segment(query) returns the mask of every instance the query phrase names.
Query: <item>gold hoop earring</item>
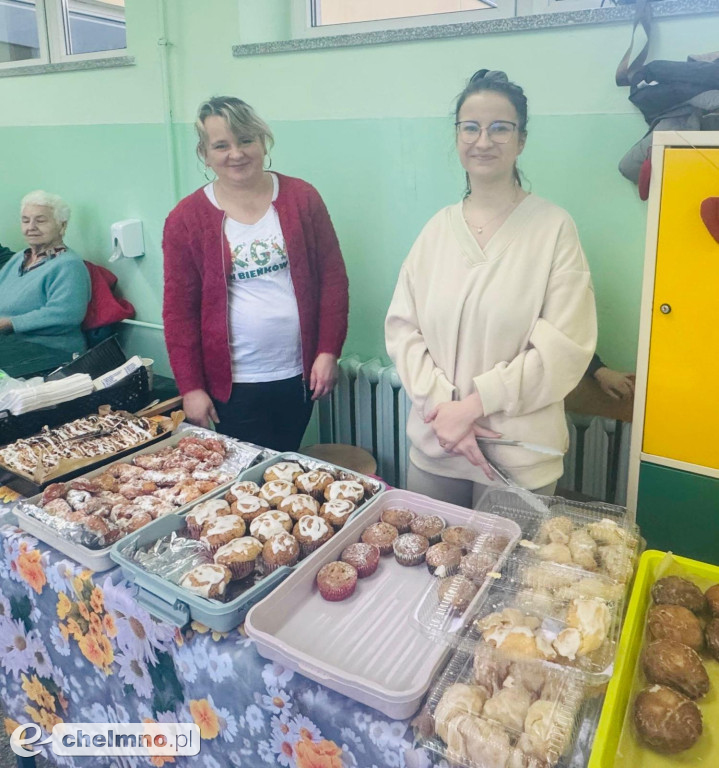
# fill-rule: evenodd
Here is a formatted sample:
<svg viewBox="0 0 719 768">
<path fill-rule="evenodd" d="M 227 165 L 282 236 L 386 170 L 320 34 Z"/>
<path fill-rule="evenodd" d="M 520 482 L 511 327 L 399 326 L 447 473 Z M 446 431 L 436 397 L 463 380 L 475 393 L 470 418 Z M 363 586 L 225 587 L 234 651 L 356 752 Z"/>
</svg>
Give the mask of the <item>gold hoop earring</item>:
<svg viewBox="0 0 719 768">
<path fill-rule="evenodd" d="M 263 162 L 263 167 L 265 171 L 266 171 L 270 170 L 272 166 L 272 162 L 270 154 L 266 154 L 265 157 L 266 163 Z"/>
<path fill-rule="evenodd" d="M 217 177 L 215 174 L 214 178 L 209 177 L 207 171 L 208 166 L 206 164 L 203 173 L 204 176 L 207 181 L 210 182 L 214 181 Z"/>
</svg>

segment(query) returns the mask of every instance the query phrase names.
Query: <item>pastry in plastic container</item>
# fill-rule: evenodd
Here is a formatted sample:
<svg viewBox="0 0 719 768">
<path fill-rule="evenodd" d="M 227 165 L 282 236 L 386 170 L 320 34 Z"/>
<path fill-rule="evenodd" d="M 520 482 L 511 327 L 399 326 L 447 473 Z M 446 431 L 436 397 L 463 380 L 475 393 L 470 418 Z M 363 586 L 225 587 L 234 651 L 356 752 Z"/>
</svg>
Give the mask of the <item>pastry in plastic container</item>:
<svg viewBox="0 0 719 768">
<path fill-rule="evenodd" d="M 441 533 L 441 540 L 453 546 L 459 547 L 465 553 L 471 550 L 475 541 L 478 536 L 478 532 L 466 526 L 451 526 L 444 529 Z"/>
<path fill-rule="evenodd" d="M 448 605 L 451 610 L 462 614 L 467 609 L 478 590 L 478 585 L 464 576 L 457 573 L 457 575 L 446 577 L 441 579 L 438 587 L 438 600 Z"/>
<path fill-rule="evenodd" d="M 427 551 L 425 559 L 430 573 L 440 578 L 453 575 L 457 572 L 462 558 L 462 550 L 457 546 L 444 542 L 438 542 L 430 547 Z"/>
<path fill-rule="evenodd" d="M 521 667 L 505 660 L 499 652 L 494 651 L 475 658 L 462 652 L 456 653 L 430 693 L 426 704 L 431 716 L 433 735 L 424 735 L 421 746 L 453 765 L 469 768 L 481 767 L 546 768 L 556 765 L 572 744 L 576 729 L 584 689 L 573 676 L 565 671 L 550 670 L 534 662 L 523 677 Z"/>
<path fill-rule="evenodd" d="M 250 534 L 256 538 L 263 544 L 273 536 L 284 531 L 289 533 L 292 529 L 292 519 L 288 513 L 277 510 L 272 510 L 263 513 L 252 520 L 249 526 Z"/>
</svg>

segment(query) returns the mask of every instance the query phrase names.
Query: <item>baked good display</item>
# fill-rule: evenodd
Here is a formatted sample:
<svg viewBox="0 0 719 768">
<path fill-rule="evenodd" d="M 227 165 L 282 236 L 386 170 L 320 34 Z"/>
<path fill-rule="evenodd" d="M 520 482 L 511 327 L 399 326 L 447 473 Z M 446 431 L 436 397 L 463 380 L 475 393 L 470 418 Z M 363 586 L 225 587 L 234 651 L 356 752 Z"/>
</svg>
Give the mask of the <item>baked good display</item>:
<svg viewBox="0 0 719 768">
<path fill-rule="evenodd" d="M 343 561 L 334 561 L 324 565 L 317 574 L 316 581 L 321 596 L 327 601 L 341 601 L 352 595 L 356 587 L 358 577 L 356 569 L 348 563 Z"/>
<path fill-rule="evenodd" d="M 316 515 L 305 515 L 295 524 L 292 532 L 299 543 L 302 557 L 307 557 L 324 543 L 330 539 L 334 533 L 333 529 L 326 520 Z"/>
<path fill-rule="evenodd" d="M 310 495 L 319 500 L 324 500 L 324 492 L 327 486 L 334 481 L 334 477 L 328 472 L 321 470 L 313 470 L 299 475 L 295 480 L 295 484 L 301 493 L 305 493 Z"/>
<path fill-rule="evenodd" d="M 259 496 L 263 499 L 268 502 L 271 507 L 277 508 L 281 502 L 289 496 L 297 493 L 297 488 L 291 482 L 283 480 L 273 480 L 265 483 L 260 489 Z"/>
<path fill-rule="evenodd" d="M 440 579 L 438 590 L 438 599 L 452 610 L 462 613 L 467 609 L 470 603 L 478 591 L 478 586 L 473 582 L 461 575 L 456 575 Z"/>
<path fill-rule="evenodd" d="M 429 547 L 426 553 L 425 558 L 430 573 L 440 578 L 451 575 L 457 572 L 462 558 L 462 550 L 458 547 L 445 542 L 439 542 Z"/>
<path fill-rule="evenodd" d="M 273 481 L 284 481 L 293 484 L 296 478 L 303 474 L 304 470 L 299 463 L 282 461 L 272 465 L 266 469 L 263 475 L 263 478 L 266 484 Z"/>
<path fill-rule="evenodd" d="M 213 555 L 219 548 L 233 539 L 244 536 L 246 530 L 246 526 L 242 518 L 236 515 L 228 515 L 212 519 L 206 522 L 202 530 L 200 538 L 209 548 Z"/>
<path fill-rule="evenodd" d="M 642 658 L 642 666 L 645 676 L 649 682 L 671 687 L 691 699 L 698 699 L 702 697 L 708 692 L 710 685 L 709 677 L 699 655 L 689 647 L 673 640 L 664 639 L 655 641 L 646 645 Z"/>
<path fill-rule="evenodd" d="M 417 514 L 410 524 L 410 532 L 425 536 L 429 540 L 430 544 L 437 544 L 440 540 L 442 531 L 446 528 L 446 522 L 440 517 L 436 515 L 426 516 Z"/>
<path fill-rule="evenodd" d="M 241 497 L 247 495 L 256 496 L 259 494 L 260 486 L 253 481 L 246 481 L 238 481 L 232 485 L 225 495 L 225 499 L 231 504 Z"/>
<path fill-rule="evenodd" d="M 393 543 L 393 549 L 396 561 L 401 565 L 409 567 L 419 565 L 424 561 L 426 553 L 429 547 L 429 543 L 426 538 L 418 534 L 409 533 L 405 533 L 398 536 Z"/>
<path fill-rule="evenodd" d="M 246 524 L 250 524 L 253 520 L 265 512 L 269 512 L 271 508 L 268 502 L 264 499 L 254 495 L 247 494 L 239 497 L 231 504 L 232 513 L 240 516 L 244 520 Z"/>
<path fill-rule="evenodd" d="M 364 486 L 359 482 L 351 480 L 340 480 L 332 482 L 325 487 L 324 496 L 327 501 L 342 499 L 351 501 L 355 504 L 359 504 L 363 500 L 365 492 Z"/>
<path fill-rule="evenodd" d="M 434 709 L 432 720 L 435 734 L 446 744 L 446 758 L 451 764 L 492 768 L 549 768 L 557 763 L 569 744 L 573 729 L 573 722 L 579 703 L 564 687 L 555 684 L 555 689 L 563 695 L 552 700 L 537 697 L 546 680 L 532 692 L 516 681 L 503 668 L 495 672 L 496 683 L 489 688 L 484 685 L 456 682 L 445 689 Z"/>
<path fill-rule="evenodd" d="M 451 526 L 444 529 L 441 533 L 441 540 L 447 543 L 460 548 L 465 552 L 469 552 L 478 536 L 477 532 L 465 526 Z"/>
<path fill-rule="evenodd" d="M 347 521 L 349 517 L 356 508 L 355 504 L 349 500 L 341 499 L 334 499 L 336 500 L 326 502 L 322 505 L 319 512 L 320 516 L 327 520 L 333 528 L 338 529 L 342 527 Z"/>
<path fill-rule="evenodd" d="M 195 594 L 208 598 L 221 599 L 225 594 L 226 588 L 232 577 L 230 570 L 223 565 L 215 564 L 205 564 L 194 567 L 183 576 L 180 581 L 180 586 Z"/>
<path fill-rule="evenodd" d="M 286 566 L 289 567 L 293 566 L 298 562 L 300 553 L 300 548 L 296 538 L 287 532 L 282 532 L 276 534 L 267 540 L 262 549 L 262 555 L 263 569 L 265 573 L 269 573 L 280 567 Z"/>
<path fill-rule="evenodd" d="M 669 604 L 682 606 L 696 614 L 703 612 L 706 607 L 706 598 L 700 589 L 693 583 L 687 579 L 676 576 L 669 576 L 660 579 L 655 582 L 651 590 L 652 598 L 656 604 Z"/>
<path fill-rule="evenodd" d="M 0 448 L 0 463 L 13 471 L 33 476 L 40 469 L 41 476 L 48 476 L 63 462 L 79 461 L 126 451 L 173 429 L 174 425 L 166 418 L 152 418 L 138 417 L 127 413 L 111 412 L 103 414 L 93 414 L 53 428 L 44 427 L 39 433 L 27 438 L 21 439 Z M 86 434 L 85 439 L 77 439 Z"/>
<path fill-rule="evenodd" d="M 287 513 L 279 510 L 271 510 L 261 514 L 252 520 L 249 527 L 250 534 L 259 540 L 263 544 L 274 535 L 284 532 L 290 532 L 292 529 L 292 519 Z"/>
<path fill-rule="evenodd" d="M 291 494 L 279 502 L 278 509 L 289 514 L 291 518 L 295 521 L 299 520 L 303 515 L 308 514 L 318 515 L 320 506 L 317 500 L 308 494 Z"/>
<path fill-rule="evenodd" d="M 543 521 L 532 541 L 524 540 L 521 545 L 536 553 L 537 558 L 542 561 L 564 565 L 571 565 L 581 569 L 606 575 L 618 582 L 625 584 L 630 580 L 634 569 L 638 539 L 635 534 L 621 526 L 616 521 L 607 518 L 587 523 L 580 523 L 581 514 L 575 520 L 571 516 L 559 514 Z"/>
<path fill-rule="evenodd" d="M 666 639 L 674 640 L 684 644 L 698 652 L 703 648 L 704 640 L 702 627 L 697 617 L 688 609 L 678 605 L 655 605 L 649 610 L 647 620 L 647 628 L 650 637 L 655 640 Z"/>
<path fill-rule="evenodd" d="M 636 732 L 640 740 L 655 750 L 665 753 L 677 753 L 688 749 L 695 744 L 701 735 L 703 726 L 701 712 L 695 702 L 671 688 L 660 685 L 653 685 L 639 693 L 634 703 L 633 716 Z"/>
<path fill-rule="evenodd" d="M 392 553 L 394 541 L 398 536 L 397 530 L 394 526 L 380 521 L 369 526 L 363 532 L 361 536 L 361 541 L 365 543 L 372 544 L 378 547 L 381 555 L 388 555 Z"/>
<path fill-rule="evenodd" d="M 234 539 L 223 545 L 216 551 L 213 558 L 215 563 L 229 568 L 233 578 L 237 580 L 244 578 L 254 571 L 256 561 L 262 550 L 262 546 L 258 540 L 249 536 L 243 536 Z"/>
<path fill-rule="evenodd" d="M 715 659 L 719 661 L 719 618 L 714 618 L 709 621 L 705 629 L 705 633 L 706 647 L 708 651 Z"/>
<path fill-rule="evenodd" d="M 98 475 L 47 485 L 36 507 L 29 507 L 30 513 L 65 537 L 92 549 L 104 548 L 136 528 L 141 524 L 173 512 L 183 505 L 199 499 L 230 479 L 222 470 L 226 449 L 222 441 L 211 438 L 184 437 L 173 446 L 167 446 L 154 452 L 136 455 L 130 460 L 109 465 Z M 222 499 L 213 499 L 209 506 L 224 510 Z M 91 521 L 102 517 L 103 525 Z"/>
<path fill-rule="evenodd" d="M 410 523 L 415 517 L 415 513 L 406 507 L 396 506 L 385 507 L 381 514 L 380 520 L 394 526 L 397 530 L 399 534 L 404 534 L 410 532 Z"/>
<path fill-rule="evenodd" d="M 719 583 L 710 587 L 705 593 L 705 597 L 709 611 L 715 617 L 719 617 Z"/>
</svg>

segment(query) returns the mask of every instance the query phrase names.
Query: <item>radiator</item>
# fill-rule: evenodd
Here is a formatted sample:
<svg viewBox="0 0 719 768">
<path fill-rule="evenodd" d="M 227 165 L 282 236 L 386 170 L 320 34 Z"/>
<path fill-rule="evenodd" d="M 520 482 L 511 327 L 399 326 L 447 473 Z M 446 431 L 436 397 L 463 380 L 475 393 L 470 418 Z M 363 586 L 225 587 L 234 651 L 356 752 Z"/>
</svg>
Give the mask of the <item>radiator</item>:
<svg viewBox="0 0 719 768">
<path fill-rule="evenodd" d="M 379 475 L 392 486 L 405 488 L 408 459 L 408 442 L 406 436 L 406 425 L 410 403 L 393 365 L 384 366 L 378 358 L 363 362 L 358 356 L 353 355 L 340 360 L 338 382 L 331 396 L 319 402 L 319 442 L 357 445 L 369 451 L 377 460 Z M 568 413 L 567 418 L 571 446 L 564 458 L 564 473 L 558 482 L 559 488 L 624 506 L 626 499 L 631 425 L 613 420 Z"/>
</svg>

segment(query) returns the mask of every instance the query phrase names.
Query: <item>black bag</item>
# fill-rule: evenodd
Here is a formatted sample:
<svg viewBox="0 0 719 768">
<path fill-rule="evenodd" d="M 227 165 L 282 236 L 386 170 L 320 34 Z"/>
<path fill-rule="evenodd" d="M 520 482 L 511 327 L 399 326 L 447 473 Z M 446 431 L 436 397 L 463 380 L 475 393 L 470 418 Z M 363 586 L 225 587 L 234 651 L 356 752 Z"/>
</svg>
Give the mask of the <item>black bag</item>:
<svg viewBox="0 0 719 768">
<path fill-rule="evenodd" d="M 650 125 L 662 114 L 706 91 L 719 90 L 719 62 L 695 61 L 678 62 L 658 60 L 640 67 L 631 77 L 630 101 L 639 108 Z"/>
</svg>

